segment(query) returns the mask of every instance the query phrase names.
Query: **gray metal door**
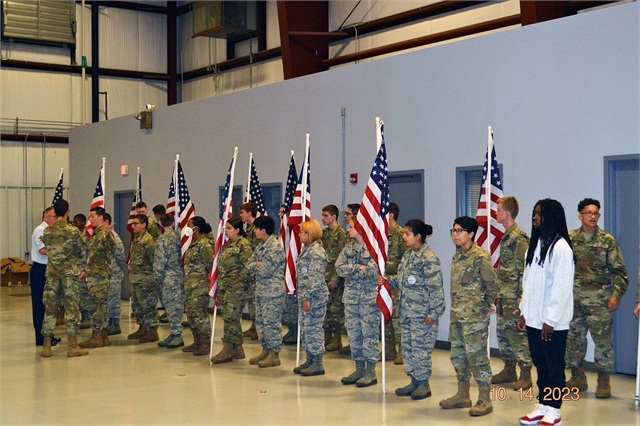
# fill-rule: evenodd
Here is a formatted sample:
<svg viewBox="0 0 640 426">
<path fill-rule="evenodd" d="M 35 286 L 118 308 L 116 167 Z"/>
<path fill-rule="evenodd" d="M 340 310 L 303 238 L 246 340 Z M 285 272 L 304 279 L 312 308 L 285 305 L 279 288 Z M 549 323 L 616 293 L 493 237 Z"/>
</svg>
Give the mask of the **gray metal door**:
<svg viewBox="0 0 640 426">
<path fill-rule="evenodd" d="M 134 196 L 135 191 L 119 191 L 114 193 L 114 210 L 112 214 L 114 220 L 115 230 L 121 238 L 125 249 L 125 255 L 128 255 L 131 239 L 131 234 L 126 228 Z M 125 272 L 125 276 L 122 284 L 121 297 L 125 300 L 129 300 L 130 296 L 130 286 L 126 269 Z"/>
<path fill-rule="evenodd" d="M 640 176 L 639 171 L 640 155 L 634 155 L 605 157 L 604 161 L 605 179 L 605 200 L 606 228 L 616 239 L 622 250 L 630 282 L 627 293 L 622 297 L 618 311 L 614 315 L 614 330 L 615 372 L 636 375 L 636 358 L 638 343 L 638 322 L 633 315 L 633 310 L 636 304 L 636 285 L 638 269 L 638 246 L 640 242 L 639 214 L 640 210 Z"/>
<path fill-rule="evenodd" d="M 409 219 L 419 219 L 428 223 L 424 216 L 424 170 L 409 170 L 407 171 L 401 171 L 389 172 L 389 186 L 390 202 L 394 202 L 398 204 L 400 211 L 398 223 L 402 227 Z"/>
</svg>

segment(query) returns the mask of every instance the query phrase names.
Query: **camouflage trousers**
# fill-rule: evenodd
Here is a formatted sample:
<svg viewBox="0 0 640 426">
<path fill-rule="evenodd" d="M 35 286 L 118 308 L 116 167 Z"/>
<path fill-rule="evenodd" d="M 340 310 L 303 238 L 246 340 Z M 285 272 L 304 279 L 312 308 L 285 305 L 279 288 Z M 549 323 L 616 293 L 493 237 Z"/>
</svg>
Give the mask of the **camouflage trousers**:
<svg viewBox="0 0 640 426">
<path fill-rule="evenodd" d="M 498 304 L 496 307 L 496 316 L 497 322 L 496 331 L 499 348 L 502 360 L 506 363 L 513 363 L 517 362 L 521 367 L 532 367 L 532 362 L 526 333 L 521 333 L 517 331 L 516 325 L 518 320 L 521 315 L 516 299 L 498 299 Z"/>
<path fill-rule="evenodd" d="M 452 322 L 450 325 L 449 338 L 451 345 L 450 358 L 456 373 L 458 382 L 465 383 L 470 382 L 472 374 L 479 387 L 484 388 L 490 387 L 492 373 L 487 352 L 487 345 L 489 321 L 488 315 L 487 318 L 476 322 Z"/>
<path fill-rule="evenodd" d="M 255 320 L 256 313 L 255 298 L 255 281 L 252 277 L 251 280 L 248 291 L 245 296 L 246 298 L 245 302 L 247 305 L 250 320 Z M 243 307 L 244 309 L 244 304 Z"/>
<path fill-rule="evenodd" d="M 614 369 L 614 352 L 612 342 L 613 318 L 612 313 L 608 311 L 608 307 L 604 306 L 574 306 L 574 313 L 567 338 L 566 353 L 565 359 L 567 368 L 577 368 L 583 365 L 587 347 L 587 331 L 590 332 L 595 345 L 595 351 L 594 356 L 595 360 L 594 367 L 596 371 L 607 373 L 612 373 Z"/>
<path fill-rule="evenodd" d="M 138 325 L 142 327 L 148 327 L 157 330 L 159 322 L 157 313 L 158 295 L 161 287 L 152 280 L 146 280 L 148 281 L 131 282 L 131 296 L 133 308 Z"/>
<path fill-rule="evenodd" d="M 124 274 L 120 273 L 114 273 L 111 278 L 109 288 L 109 295 L 108 304 L 109 318 L 114 318 L 119 320 L 121 316 L 121 294 L 122 282 L 124 278 Z"/>
<path fill-rule="evenodd" d="M 328 287 L 329 292 L 329 296 L 326 311 L 326 316 L 324 322 L 324 328 L 327 329 L 336 334 L 340 334 L 345 324 L 345 306 L 342 302 L 344 289 L 344 285 L 340 285 L 334 289 Z"/>
<path fill-rule="evenodd" d="M 79 302 L 79 308 L 81 312 L 90 312 L 90 297 L 88 289 L 87 281 L 79 281 L 79 293 L 80 297 Z"/>
<path fill-rule="evenodd" d="M 242 285 L 238 285 L 219 289 L 218 298 L 222 308 L 222 314 L 224 322 L 224 331 L 222 341 L 234 345 L 241 345 L 243 341 L 241 322 L 242 311 L 246 302 L 246 293 Z"/>
<path fill-rule="evenodd" d="M 373 303 L 345 304 L 345 320 L 352 357 L 354 361 L 367 361 L 376 362 L 379 358 L 379 346 L 378 339 L 380 327 L 380 311 L 375 301 Z"/>
<path fill-rule="evenodd" d="M 310 300 L 310 312 L 304 312 L 302 309 L 302 303 L 299 304 L 298 308 L 301 315 L 300 320 L 300 333 L 301 345 L 308 354 L 315 355 L 319 355 L 323 353 L 325 349 L 324 340 L 323 325 L 325 320 L 328 298 L 325 294 L 316 298 L 315 297 Z"/>
<path fill-rule="evenodd" d="M 64 307 L 66 324 L 66 335 L 69 337 L 76 337 L 79 331 L 80 316 L 79 307 L 79 282 L 77 277 L 61 277 L 57 278 L 47 278 L 43 295 L 43 302 L 45 306 L 45 313 L 41 333 L 43 337 L 53 337 L 56 321 L 57 313 L 60 306 Z"/>
<path fill-rule="evenodd" d="M 298 303 L 296 295 L 289 295 L 287 294 L 285 298 L 285 304 L 284 309 L 282 315 L 282 320 L 286 326 L 290 328 L 298 326 Z"/>
<path fill-rule="evenodd" d="M 162 299 L 170 326 L 170 334 L 175 335 L 181 335 L 183 330 L 182 323 L 182 315 L 185 310 L 185 299 L 184 281 L 180 278 L 166 278 L 162 285 Z M 207 296 L 208 294 L 208 285 L 207 287 Z"/>
<path fill-rule="evenodd" d="M 424 324 L 424 318 L 411 318 L 405 317 L 401 319 L 402 333 L 404 337 L 401 345 L 404 364 L 404 370 L 406 374 L 418 380 L 428 380 L 432 374 L 432 354 L 438 334 L 439 324 L 439 319 L 431 326 Z"/>
<path fill-rule="evenodd" d="M 185 290 L 184 308 L 193 336 L 197 337 L 209 339 L 211 334 L 211 324 L 208 310 L 210 297 L 208 293 L 209 285 L 209 281 L 201 281 L 194 283 L 189 283 L 189 281 L 185 281 Z M 180 318 L 183 315 L 180 309 Z"/>
<path fill-rule="evenodd" d="M 395 343 L 401 346 L 402 327 L 398 312 L 399 302 L 399 291 L 396 289 L 391 289 L 391 294 L 393 302 L 393 305 L 391 321 L 385 323 L 385 340 L 388 342 L 393 339 Z"/>
<path fill-rule="evenodd" d="M 280 352 L 282 347 L 282 325 L 281 321 L 285 298 L 281 295 L 268 297 L 263 295 L 256 294 L 255 299 L 255 310 L 256 308 L 255 320 L 259 341 L 262 347 L 272 350 L 276 352 Z"/>
<path fill-rule="evenodd" d="M 110 278 L 108 277 L 87 277 L 87 287 L 90 296 L 88 310 L 91 315 L 91 326 L 92 330 L 97 331 L 108 328 L 108 298 Z"/>
</svg>

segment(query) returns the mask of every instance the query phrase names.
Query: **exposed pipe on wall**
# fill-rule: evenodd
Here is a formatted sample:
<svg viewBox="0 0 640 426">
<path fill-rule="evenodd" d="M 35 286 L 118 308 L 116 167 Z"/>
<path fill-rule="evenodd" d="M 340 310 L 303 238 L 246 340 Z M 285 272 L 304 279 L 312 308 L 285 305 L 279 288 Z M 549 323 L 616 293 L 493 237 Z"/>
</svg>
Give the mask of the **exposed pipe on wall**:
<svg viewBox="0 0 640 426">
<path fill-rule="evenodd" d="M 82 102 L 81 106 L 82 110 L 82 125 L 86 125 L 86 70 L 87 62 L 86 64 L 85 43 L 86 40 L 85 35 L 85 0 L 82 0 L 81 5 L 81 43 L 82 47 L 81 56 L 81 94 Z"/>
<path fill-rule="evenodd" d="M 92 25 L 91 32 L 92 60 L 92 88 L 91 92 L 92 100 L 92 122 L 99 122 L 99 6 L 97 1 L 93 1 L 91 9 L 91 21 Z"/>
</svg>

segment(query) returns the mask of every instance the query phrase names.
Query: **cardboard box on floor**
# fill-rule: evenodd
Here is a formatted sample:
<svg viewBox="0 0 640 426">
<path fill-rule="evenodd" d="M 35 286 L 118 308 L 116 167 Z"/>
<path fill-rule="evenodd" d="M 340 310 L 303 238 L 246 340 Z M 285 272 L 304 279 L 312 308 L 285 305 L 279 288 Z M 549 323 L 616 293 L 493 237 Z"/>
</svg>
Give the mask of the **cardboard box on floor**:
<svg viewBox="0 0 640 426">
<path fill-rule="evenodd" d="M 0 260 L 1 284 L 3 286 L 24 286 L 29 285 L 29 277 L 30 265 L 20 258 L 4 258 Z"/>
</svg>

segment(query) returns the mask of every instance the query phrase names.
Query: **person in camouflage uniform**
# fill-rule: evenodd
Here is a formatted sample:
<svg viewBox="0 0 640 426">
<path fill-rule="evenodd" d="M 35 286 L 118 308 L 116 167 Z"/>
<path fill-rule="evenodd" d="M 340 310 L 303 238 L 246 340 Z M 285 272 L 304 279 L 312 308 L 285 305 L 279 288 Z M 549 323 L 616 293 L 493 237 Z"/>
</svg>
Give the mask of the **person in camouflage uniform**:
<svg viewBox="0 0 640 426">
<path fill-rule="evenodd" d="M 375 366 L 378 359 L 378 344 L 380 312 L 376 303 L 377 291 L 377 278 L 378 272 L 377 265 L 370 255 L 361 235 L 355 229 L 355 215 L 350 224 L 348 234 L 353 240 L 347 244 L 336 260 L 335 267 L 338 275 L 345 278 L 345 284 L 343 296 L 343 302 L 345 306 L 345 315 L 346 325 L 351 351 L 351 355 L 356 365 L 356 370 L 350 375 L 342 378 L 341 382 L 346 385 L 355 384 L 359 387 L 365 387 L 377 384 Z"/>
<path fill-rule="evenodd" d="M 230 362 L 234 359 L 244 359 L 243 340 L 243 335 L 241 327 L 241 317 L 249 287 L 249 281 L 244 272 L 245 265 L 252 255 L 253 251 L 249 242 L 244 236 L 243 223 L 240 218 L 232 218 L 225 223 L 225 235 L 228 240 L 219 254 L 218 267 L 219 272 L 218 279 L 218 299 L 221 306 L 224 322 L 223 349 L 210 360 L 215 364 Z"/>
<path fill-rule="evenodd" d="M 153 264 L 155 249 L 155 240 L 147 231 L 148 217 L 143 214 L 137 214 L 132 222 L 134 237 L 130 250 L 129 279 L 131 286 L 131 298 L 139 327 L 137 331 L 126 337 L 131 340 L 138 340 L 142 343 L 159 341 L 159 337 L 157 332 L 158 324 L 157 306 L 160 287 L 153 279 Z"/>
<path fill-rule="evenodd" d="M 165 213 L 161 215 L 160 222 L 163 228 L 163 234 L 157 239 L 153 268 L 154 279 L 162 288 L 162 297 L 170 327 L 170 334 L 165 340 L 158 342 L 158 346 L 171 349 L 184 346 L 182 335 L 183 328 L 181 321 L 185 306 L 184 299 L 184 274 L 182 264 L 180 231 L 174 229 L 175 220 L 173 216 Z"/>
<path fill-rule="evenodd" d="M 338 276 L 335 269 L 335 263 L 340 253 L 344 248 L 347 239 L 347 235 L 343 228 L 338 225 L 337 218 L 339 211 L 336 205 L 328 205 L 322 208 L 322 221 L 325 227 L 322 232 L 321 241 L 327 256 L 328 260 L 325 273 L 325 281 L 328 287 L 329 295 L 329 301 L 327 305 L 327 311 L 324 324 L 325 334 L 325 347 L 327 351 L 338 351 L 342 346 L 341 335 L 341 331 L 344 326 L 344 307 L 342 300 L 344 289 L 344 279 Z"/>
<path fill-rule="evenodd" d="M 346 206 L 344 213 L 344 217 L 346 226 L 345 228 L 348 232 L 349 226 L 359 212 L 360 204 L 356 203 L 351 203 Z M 351 355 L 351 350 L 350 345 L 346 345 L 339 349 L 338 352 L 341 355 Z M 353 239 L 347 234 L 347 240 L 345 243 L 345 245 L 349 244 Z"/>
<path fill-rule="evenodd" d="M 260 242 L 256 237 L 254 222 L 257 216 L 257 208 L 252 202 L 243 204 L 240 208 L 240 219 L 245 223 L 245 236 L 253 251 Z M 256 329 L 255 318 L 256 311 L 255 302 L 255 279 L 249 276 L 249 290 L 246 295 L 245 303 L 248 305 L 249 317 L 252 321 L 252 323 L 249 329 L 243 332 L 243 337 L 248 337 L 254 340 L 258 340 L 258 334 Z"/>
<path fill-rule="evenodd" d="M 288 327 L 288 331 L 283 337 L 282 342 L 287 345 L 292 345 L 297 343 L 298 325 L 298 302 L 296 294 L 286 294 L 284 307 L 282 317 L 282 322 Z M 281 204 L 278 215 L 281 221 L 283 220 L 285 206 Z M 286 254 L 285 242 L 282 238 L 282 235 L 278 235 L 279 239 L 281 245 L 285 251 L 285 256 Z"/>
<path fill-rule="evenodd" d="M 80 329 L 86 329 L 90 328 L 90 298 L 87 284 L 85 279 L 83 279 L 79 282 L 80 296 L 79 308 L 81 315 L 81 320 Z M 85 246 L 85 256 L 82 263 L 82 269 L 85 270 L 89 249 L 90 239 L 86 232 L 86 225 L 87 219 L 85 215 L 81 213 L 74 215 L 72 223 L 81 233 Z"/>
<path fill-rule="evenodd" d="M 397 222 L 400 213 L 398 204 L 391 202 L 389 205 L 389 234 L 388 253 L 385 273 L 390 276 L 398 274 L 398 266 L 404 254 L 408 248 L 403 241 L 404 229 Z M 392 287 L 391 292 L 393 303 L 392 317 L 391 321 L 385 324 L 385 348 L 386 346 L 385 360 L 393 360 L 395 364 L 399 365 L 403 363 L 401 339 L 401 327 L 398 310 L 399 302 L 399 290 Z M 396 352 L 396 344 L 400 347 Z"/>
<path fill-rule="evenodd" d="M 490 254 L 478 246 L 474 241 L 478 226 L 477 220 L 466 216 L 455 219 L 451 234 L 457 250 L 452 259 L 451 274 L 451 302 L 449 338 L 451 345 L 450 357 L 455 370 L 458 382 L 458 391 L 453 397 L 440 401 L 440 406 L 446 409 L 471 407 L 469 414 L 473 416 L 481 416 L 492 412 L 493 408 L 489 393 L 492 374 L 487 351 L 490 308 L 498 294 L 495 275 Z M 473 408 L 469 393 L 471 374 L 479 386 L 479 399 Z"/>
<path fill-rule="evenodd" d="M 416 218 L 407 222 L 403 231 L 403 240 L 408 249 L 399 263 L 397 275 L 388 275 L 390 286 L 399 290 L 399 304 L 398 309 L 405 339 L 402 341 L 405 373 L 411 378 L 411 384 L 395 390 L 397 396 L 410 396 L 415 400 L 423 399 L 431 396 L 429 380 L 432 374 L 432 355 L 439 329 L 439 318 L 445 311 L 443 280 L 439 258 L 426 243 L 426 238 L 433 233 L 432 227 Z M 377 284 L 382 285 L 384 280 L 380 275 Z"/>
<path fill-rule="evenodd" d="M 147 216 L 148 223 L 147 232 L 156 240 L 158 239 L 161 233 L 160 228 L 158 224 L 148 213 L 148 208 L 145 202 L 141 201 L 136 204 L 136 214 L 141 214 Z"/>
<path fill-rule="evenodd" d="M 47 281 L 44 288 L 43 299 L 45 306 L 45 315 L 42 325 L 42 334 L 44 341 L 41 357 L 52 357 L 51 348 L 58 309 L 61 304 L 65 307 L 66 332 L 68 339 L 68 357 L 88 355 L 88 351 L 78 348 L 77 336 L 79 329 L 80 314 L 79 309 L 79 278 L 83 278 L 82 263 L 85 256 L 86 247 L 78 229 L 67 223 L 69 212 L 69 203 L 62 199 L 54 202 L 54 209 L 58 219 L 43 231 L 42 241 L 47 251 L 48 261 L 46 272 Z"/>
<path fill-rule="evenodd" d="M 578 203 L 579 218 L 582 224 L 580 228 L 573 230 L 569 234 L 576 258 L 574 288 L 574 313 L 567 340 L 566 357 L 567 368 L 571 368 L 572 377 L 567 382 L 567 387 L 577 387 L 581 391 L 586 391 L 588 387 L 586 376 L 584 372 L 584 362 L 587 346 L 587 331 L 590 331 L 595 345 L 595 369 L 598 373 L 597 398 L 607 398 L 611 396 L 610 375 L 614 367 L 614 355 L 612 338 L 613 326 L 613 312 L 618 309 L 620 299 L 628 288 L 628 278 L 622 252 L 613 236 L 596 226 L 600 215 L 600 204 L 598 200 L 587 198 Z"/>
<path fill-rule="evenodd" d="M 211 325 L 208 311 L 209 299 L 209 277 L 211 273 L 214 251 L 210 240 L 207 236 L 211 231 L 211 227 L 201 216 L 196 216 L 188 221 L 188 229 L 186 235 L 192 234 L 192 240 L 184 255 L 184 305 L 186 314 L 194 339 L 194 343 L 181 349 L 185 352 L 191 352 L 197 356 L 210 354 Z M 177 316 L 177 312 L 171 314 Z"/>
<path fill-rule="evenodd" d="M 323 363 L 324 344 L 322 331 L 329 294 L 326 284 L 325 276 L 328 259 L 321 242 L 322 228 L 316 220 L 301 223 L 300 230 L 300 241 L 304 246 L 296 262 L 296 273 L 297 291 L 300 302 L 299 308 L 302 313 L 300 326 L 301 334 L 301 344 L 307 355 L 306 361 L 293 369 L 294 373 L 306 376 L 325 375 Z"/>
<path fill-rule="evenodd" d="M 120 237 L 113 229 L 112 217 L 109 213 L 105 213 L 105 223 L 112 227 L 111 233 L 115 242 L 115 251 L 112 257 L 112 264 L 111 268 L 112 272 L 109 288 L 108 308 L 109 316 L 109 321 L 107 335 L 114 335 L 121 334 L 120 322 L 121 312 L 121 288 L 124 277 L 124 272 L 126 265 L 126 259 L 124 246 Z"/>
<path fill-rule="evenodd" d="M 272 217 L 262 216 L 254 220 L 255 235 L 259 242 L 245 268 L 245 275 L 255 277 L 255 300 L 256 314 L 255 319 L 257 332 L 262 349 L 260 354 L 250 359 L 249 363 L 263 368 L 281 365 L 279 355 L 282 345 L 282 312 L 285 300 L 284 276 L 285 258 L 285 253 L 277 238 L 273 233 L 275 228 L 275 222 Z"/>
<path fill-rule="evenodd" d="M 524 270 L 524 260 L 529 244 L 529 239 L 526 233 L 519 228 L 515 221 L 519 211 L 519 206 L 515 197 L 503 197 L 498 200 L 497 215 L 497 222 L 504 226 L 505 232 L 500 243 L 500 257 L 497 270 L 498 298 L 496 307 L 497 321 L 497 338 L 502 359 L 505 364 L 504 369 L 492 377 L 491 384 L 513 383 L 514 390 L 522 388 L 526 389 L 531 388 L 532 384 L 531 374 L 532 362 L 526 334 L 518 332 L 516 326 L 521 314 L 519 308 L 519 300 L 522 295 L 522 278 Z M 521 372 L 519 381 L 516 372 L 516 362 L 520 367 Z"/>
<path fill-rule="evenodd" d="M 92 337 L 78 345 L 83 348 L 97 348 L 110 345 L 107 332 L 108 320 L 108 303 L 109 285 L 112 272 L 111 270 L 113 254 L 115 250 L 115 241 L 111 233 L 111 226 L 104 223 L 105 211 L 101 206 L 91 210 L 90 217 L 91 222 L 95 229 L 90 243 L 85 272 L 90 298 L 89 308 L 92 315 L 91 321 Z"/>
</svg>

